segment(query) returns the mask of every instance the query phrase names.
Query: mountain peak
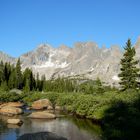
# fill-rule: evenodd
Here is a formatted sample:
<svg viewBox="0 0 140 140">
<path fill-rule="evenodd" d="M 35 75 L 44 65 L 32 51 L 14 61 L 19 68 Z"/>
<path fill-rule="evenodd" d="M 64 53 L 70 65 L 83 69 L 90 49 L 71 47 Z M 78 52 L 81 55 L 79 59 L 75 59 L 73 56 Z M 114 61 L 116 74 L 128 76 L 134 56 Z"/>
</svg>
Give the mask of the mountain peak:
<svg viewBox="0 0 140 140">
<path fill-rule="evenodd" d="M 35 49 L 40 50 L 48 49 L 52 48 L 51 45 L 47 44 L 41 44 Z"/>
<path fill-rule="evenodd" d="M 140 35 L 137 40 L 135 45 L 133 46 L 137 49 L 140 48 Z"/>
<path fill-rule="evenodd" d="M 21 56 L 20 56 L 22 64 L 22 69 L 24 69 L 28 67 L 32 69 L 35 75 L 37 72 L 41 75 L 46 75 L 46 79 L 50 79 L 53 75 L 54 78 L 60 77 L 58 76 L 66 77 L 78 75 L 83 75 L 87 78 L 91 79 L 95 79 L 98 77 L 103 81 L 107 83 L 112 84 L 116 78 L 113 78 L 118 75 L 120 68 L 120 60 L 122 56 L 122 52 L 119 46 L 117 45 L 112 45 L 111 48 L 104 47 L 100 48 L 98 46 L 95 42 L 87 41 L 89 42 L 77 42 L 75 43 L 73 48 L 71 48 L 65 45 L 61 45 L 57 48 L 53 48 L 48 44 L 41 44 L 35 49 Z M 1 52 L 0 53 L 0 60 L 2 60 L 5 62 L 9 62 L 16 63 L 16 59 L 12 58 L 5 54 Z M 140 47 L 140 37 L 139 37 L 136 43 L 136 48 Z M 140 49 L 136 49 L 137 55 L 137 56 L 140 56 Z M 138 57 L 139 61 L 140 59 L 139 57 Z"/>
</svg>

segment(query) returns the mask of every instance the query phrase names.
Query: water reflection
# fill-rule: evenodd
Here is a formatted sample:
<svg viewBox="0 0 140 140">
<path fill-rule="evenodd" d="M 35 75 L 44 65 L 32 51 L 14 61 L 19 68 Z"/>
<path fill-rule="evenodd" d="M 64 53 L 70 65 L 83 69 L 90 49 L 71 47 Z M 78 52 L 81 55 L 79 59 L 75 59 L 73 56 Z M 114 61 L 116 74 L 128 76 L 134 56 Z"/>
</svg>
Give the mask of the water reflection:
<svg viewBox="0 0 140 140">
<path fill-rule="evenodd" d="M 2 129 L 0 129 L 0 140 L 16 140 L 16 138 L 23 134 L 28 133 L 39 132 L 43 131 L 47 131 L 55 133 L 58 135 L 65 137 L 69 140 L 99 140 L 100 128 L 97 126 L 93 125 L 93 123 L 91 123 L 91 121 L 86 120 L 82 120 L 70 117 L 60 118 L 58 118 L 54 120 L 48 120 L 30 119 L 25 117 L 21 119 L 25 122 L 23 124 L 20 128 L 10 125 L 6 125 L 2 122 L 0 122 Z"/>
</svg>

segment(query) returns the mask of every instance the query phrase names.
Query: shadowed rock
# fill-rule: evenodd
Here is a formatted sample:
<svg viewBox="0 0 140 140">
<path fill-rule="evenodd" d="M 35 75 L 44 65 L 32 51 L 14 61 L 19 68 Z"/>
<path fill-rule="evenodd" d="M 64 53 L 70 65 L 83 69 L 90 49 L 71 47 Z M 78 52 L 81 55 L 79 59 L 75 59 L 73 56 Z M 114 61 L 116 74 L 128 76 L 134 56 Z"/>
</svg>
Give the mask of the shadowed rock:
<svg viewBox="0 0 140 140">
<path fill-rule="evenodd" d="M 39 132 L 37 133 L 33 133 L 25 134 L 19 137 L 17 140 L 68 140 L 66 138 L 59 136 L 56 135 L 56 134 L 49 132 Z"/>
</svg>

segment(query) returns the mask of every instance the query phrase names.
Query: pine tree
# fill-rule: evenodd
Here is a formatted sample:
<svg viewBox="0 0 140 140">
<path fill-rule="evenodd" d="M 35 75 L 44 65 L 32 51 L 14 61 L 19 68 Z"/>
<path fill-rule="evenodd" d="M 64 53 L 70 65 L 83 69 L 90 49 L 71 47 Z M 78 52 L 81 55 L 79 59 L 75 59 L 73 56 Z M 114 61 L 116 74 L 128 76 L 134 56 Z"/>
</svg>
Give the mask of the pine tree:
<svg viewBox="0 0 140 140">
<path fill-rule="evenodd" d="M 42 75 L 41 80 L 41 87 L 44 92 L 46 88 L 46 79 L 45 75 Z"/>
<path fill-rule="evenodd" d="M 26 79 L 25 86 L 24 85 L 24 90 L 25 92 L 29 92 L 30 90 L 30 84 L 28 83 L 30 83 L 29 79 Z"/>
<path fill-rule="evenodd" d="M 124 49 L 125 49 L 125 51 L 122 59 L 121 60 L 120 65 L 121 63 L 121 69 L 120 69 L 121 71 L 119 75 L 120 79 L 121 79 L 120 83 L 122 91 L 123 90 L 132 89 L 136 89 L 138 88 L 138 84 L 137 80 L 139 75 L 138 72 L 139 72 L 139 68 L 137 68 L 138 61 L 136 60 L 134 60 L 135 54 L 136 54 L 135 49 L 136 48 L 132 47 L 131 41 L 129 38 L 128 40 Z"/>
<path fill-rule="evenodd" d="M 16 66 L 16 70 L 15 68 L 16 72 L 16 80 L 15 78 L 16 82 L 16 88 L 21 89 L 22 89 L 22 78 L 21 65 L 20 59 L 18 59 Z"/>
<path fill-rule="evenodd" d="M 4 65 L 2 61 L 0 63 L 0 86 L 1 84 L 4 80 Z"/>
<path fill-rule="evenodd" d="M 38 90 L 39 92 L 40 86 L 40 82 L 39 77 L 39 73 L 37 73 L 36 78 L 36 90 Z"/>
<path fill-rule="evenodd" d="M 8 87 L 11 88 L 9 89 L 16 88 L 16 82 L 17 84 L 16 80 L 16 76 L 15 69 L 12 69 L 9 79 L 8 83 Z"/>
</svg>

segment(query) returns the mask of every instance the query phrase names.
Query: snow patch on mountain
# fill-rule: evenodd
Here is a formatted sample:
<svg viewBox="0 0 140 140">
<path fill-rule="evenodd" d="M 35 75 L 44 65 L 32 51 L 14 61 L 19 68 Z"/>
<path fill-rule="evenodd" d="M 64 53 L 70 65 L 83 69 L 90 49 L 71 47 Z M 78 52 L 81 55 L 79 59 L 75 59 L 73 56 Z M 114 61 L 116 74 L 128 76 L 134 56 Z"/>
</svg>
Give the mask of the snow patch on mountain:
<svg viewBox="0 0 140 140">
<path fill-rule="evenodd" d="M 115 75 L 111 78 L 113 79 L 111 80 L 118 81 L 121 79 L 116 75 Z"/>
</svg>

